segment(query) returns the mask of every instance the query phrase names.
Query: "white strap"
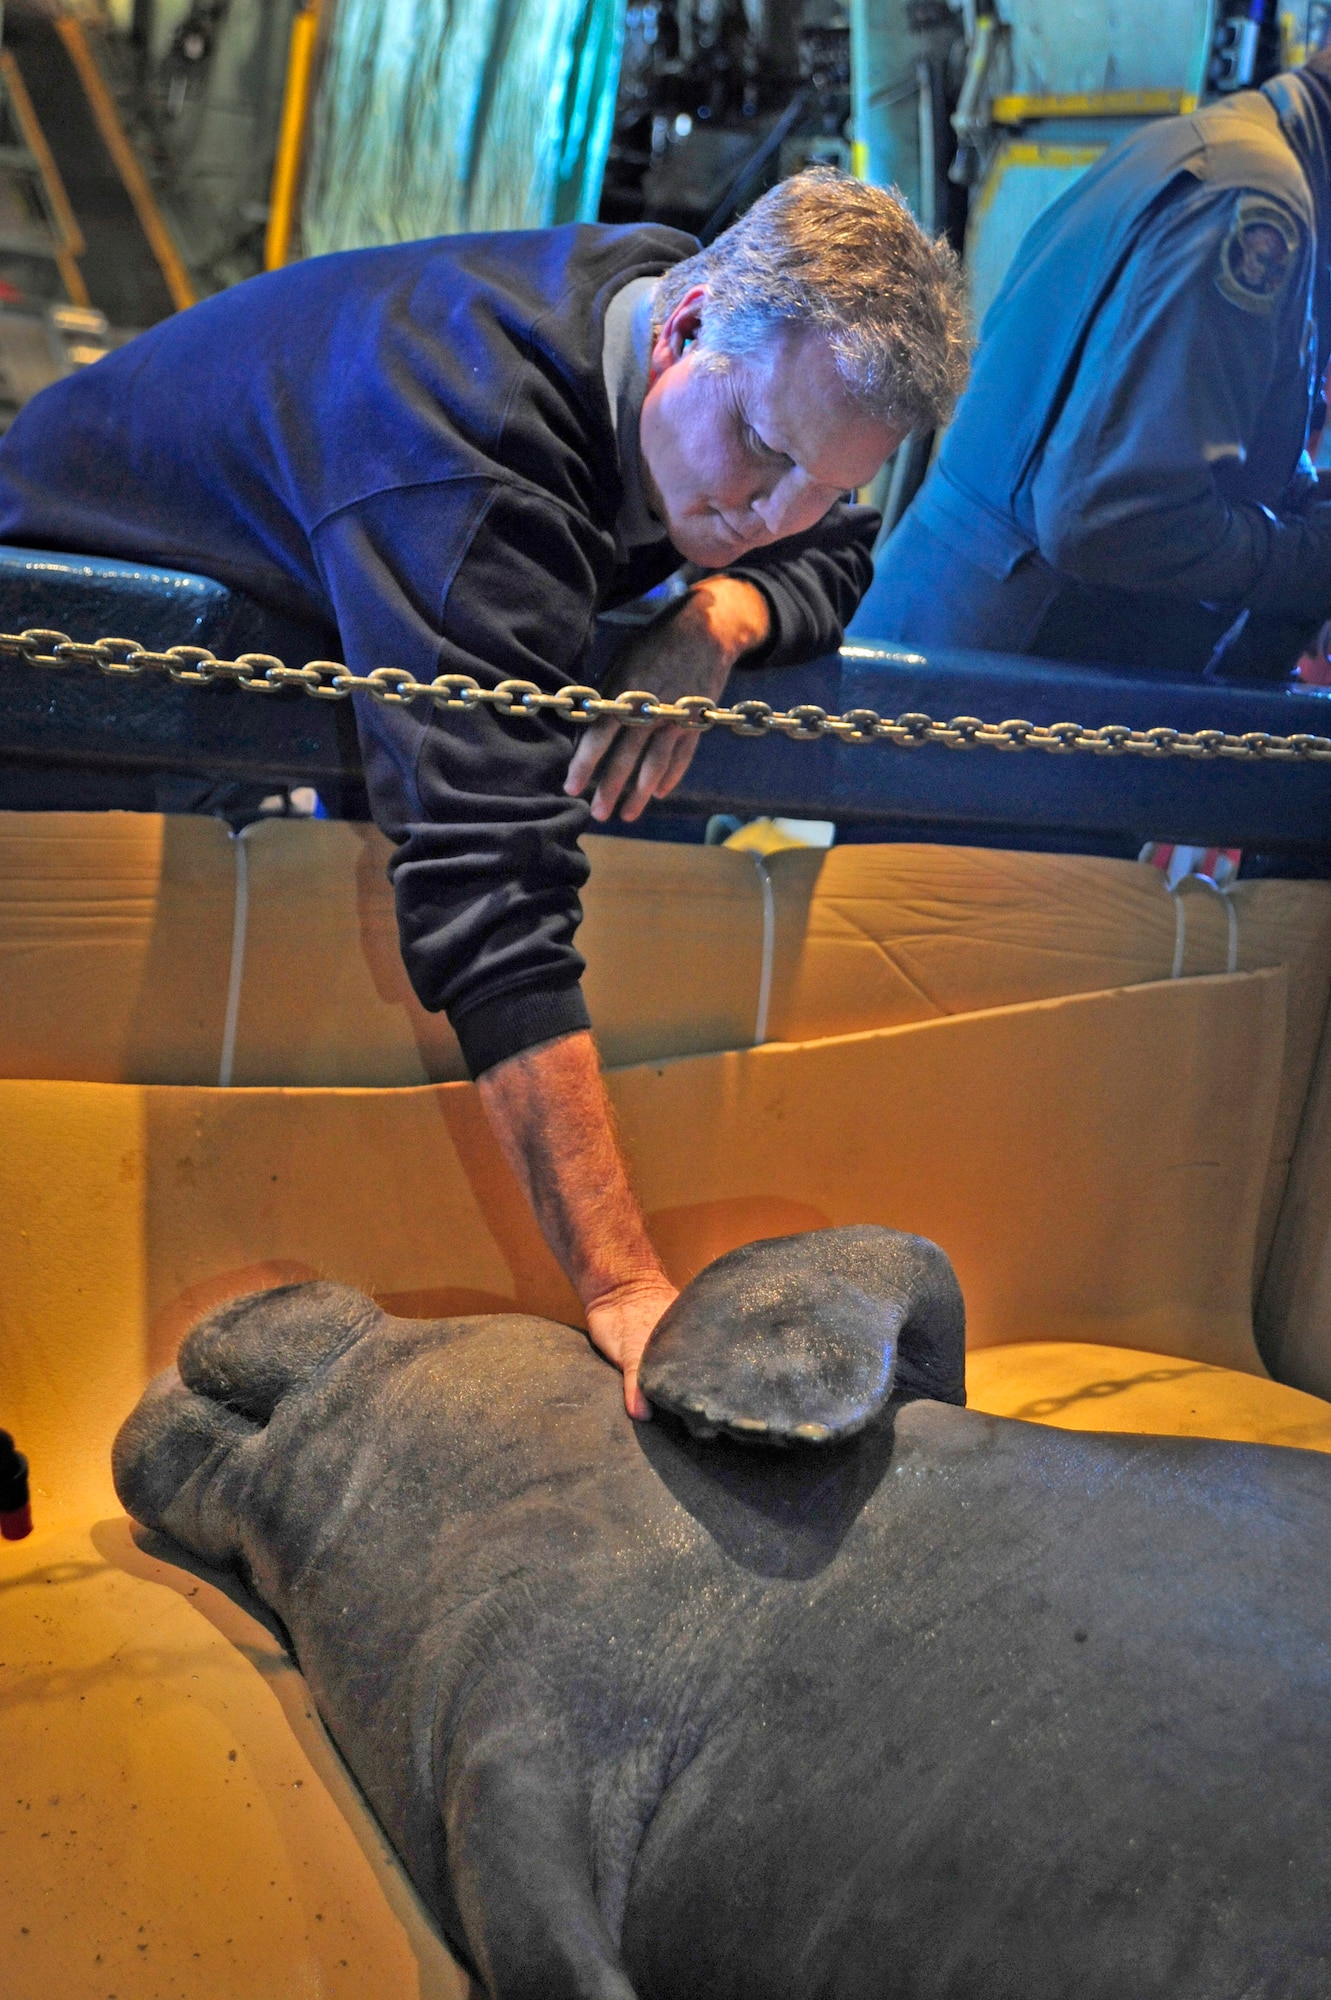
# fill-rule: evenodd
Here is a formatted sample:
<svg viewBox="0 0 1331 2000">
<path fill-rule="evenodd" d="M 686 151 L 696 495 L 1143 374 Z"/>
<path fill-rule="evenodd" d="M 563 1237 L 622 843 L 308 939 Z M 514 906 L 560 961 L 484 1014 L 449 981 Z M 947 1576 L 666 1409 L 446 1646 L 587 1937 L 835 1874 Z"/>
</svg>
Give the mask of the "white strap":
<svg viewBox="0 0 1331 2000">
<path fill-rule="evenodd" d="M 765 857 L 755 854 L 754 859 L 760 879 L 763 902 L 763 931 L 761 964 L 754 1032 L 754 1046 L 766 1041 L 773 972 L 775 937 L 775 905 L 774 888 Z"/>
<path fill-rule="evenodd" d="M 231 1088 L 240 1003 L 242 992 L 248 921 L 248 857 L 245 842 L 246 828 L 231 836 L 235 853 L 236 875 L 231 960 L 218 1077 L 218 1088 Z"/>
<path fill-rule="evenodd" d="M 1220 890 L 1227 916 L 1229 933 L 1228 944 L 1227 970 L 1231 975 L 1238 971 L 1239 944 L 1239 934 L 1237 910 L 1232 893 L 1227 890 Z"/>
<path fill-rule="evenodd" d="M 1187 924 L 1184 888 L 1189 883 L 1195 883 L 1220 897 L 1226 914 L 1228 931 L 1227 973 L 1237 973 L 1239 960 L 1239 927 L 1237 907 L 1232 886 L 1222 887 L 1208 876 L 1200 874 L 1186 874 L 1173 887 L 1167 886 L 1167 892 L 1173 899 L 1175 911 L 1175 949 L 1170 978 L 1176 980 L 1182 976 L 1185 952 Z"/>
</svg>

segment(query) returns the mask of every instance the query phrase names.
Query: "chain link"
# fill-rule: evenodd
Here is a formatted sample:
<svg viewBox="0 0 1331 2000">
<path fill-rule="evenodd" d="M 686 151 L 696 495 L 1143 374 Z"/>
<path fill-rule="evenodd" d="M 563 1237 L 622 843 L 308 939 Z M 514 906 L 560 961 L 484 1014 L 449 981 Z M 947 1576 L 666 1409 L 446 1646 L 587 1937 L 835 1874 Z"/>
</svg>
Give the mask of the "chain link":
<svg viewBox="0 0 1331 2000">
<path fill-rule="evenodd" d="M 1042 751 L 1059 756 L 1085 750 L 1098 755 L 1301 763 L 1331 761 L 1331 737 L 1306 734 L 1279 736 L 1258 730 L 1235 735 L 1221 730 L 1134 729 L 1116 723 L 1092 728 L 1069 721 L 1040 725 L 1017 719 L 990 724 L 970 715 L 944 722 L 917 711 L 891 717 L 863 707 L 835 716 L 810 703 L 783 712 L 760 700 L 742 700 L 727 708 L 702 695 L 687 695 L 671 703 L 639 689 L 604 698 L 594 687 L 574 685 L 548 695 L 530 681 L 510 679 L 488 689 L 469 675 L 450 673 L 422 683 L 398 668 L 379 668 L 361 677 L 339 662 L 316 660 L 296 669 L 267 654 L 250 653 L 233 660 L 218 659 L 206 648 L 182 645 L 158 652 L 117 636 L 80 643 L 57 631 L 34 627 L 19 634 L 0 634 L 0 658 L 50 670 L 86 665 L 114 678 L 161 673 L 180 684 L 199 687 L 230 681 L 250 693 L 269 696 L 294 687 L 314 699 L 339 701 L 359 692 L 391 706 L 427 699 L 444 712 L 465 715 L 485 706 L 505 717 L 539 717 L 543 712 L 582 726 L 607 719 L 632 727 L 668 723 L 696 731 L 720 728 L 745 738 L 782 734 L 791 742 L 888 743 L 904 749 L 935 743 L 955 750 Z"/>
</svg>

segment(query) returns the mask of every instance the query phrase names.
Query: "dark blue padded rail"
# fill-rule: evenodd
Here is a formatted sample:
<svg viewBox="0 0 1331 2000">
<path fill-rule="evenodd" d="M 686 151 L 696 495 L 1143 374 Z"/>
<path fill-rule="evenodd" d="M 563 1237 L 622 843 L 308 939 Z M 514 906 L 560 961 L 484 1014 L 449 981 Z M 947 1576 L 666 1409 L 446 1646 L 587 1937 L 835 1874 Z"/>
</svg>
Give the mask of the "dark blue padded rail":
<svg viewBox="0 0 1331 2000">
<path fill-rule="evenodd" d="M 787 814 L 913 837 L 1115 849 L 1150 837 L 1309 856 L 1331 855 L 1331 767 L 1023 754 L 735 738 L 718 730 L 705 737 L 669 813 Z M 313 702 L 298 694 L 259 698 L 228 685 L 201 690 L 177 686 L 158 675 L 117 682 L 78 667 L 58 672 L 0 664 L 0 770 L 169 773 L 317 786 L 331 812 L 364 810 L 351 705 Z M 854 708 L 1031 720 L 1331 735 L 1331 694 L 1316 690 L 1144 680 L 1115 671 L 978 653 L 920 655 L 900 648 L 860 645 L 801 670 L 743 672 L 729 691 L 784 707 L 811 701 L 833 712 Z M 282 622 L 210 579 L 113 560 L 0 548 L 0 630 L 53 626 L 76 638 L 122 635 L 156 646 L 202 644 L 223 655 L 259 649 L 298 664 L 313 656 L 338 656 L 333 637 Z"/>
<path fill-rule="evenodd" d="M 804 744 L 781 739 L 735 740 L 717 731 L 705 737 L 673 809 L 834 819 L 841 826 L 887 822 L 897 834 L 916 829 L 922 838 L 1019 836 L 1034 843 L 1128 845 L 1146 838 L 1310 854 L 1331 852 L 1331 764 L 1288 765 L 1170 760 L 924 747 L 902 751 L 880 745 Z M 923 712 L 945 722 L 954 716 L 1077 723 L 1331 736 L 1331 694 L 1314 689 L 1145 680 L 1110 670 L 983 653 L 916 654 L 900 647 L 858 645 L 799 672 L 755 671 L 738 677 L 729 690 L 785 707 L 804 700 L 836 712 L 866 706 L 884 714 Z"/>
<path fill-rule="evenodd" d="M 48 670 L 0 664 L 0 766 L 13 772 L 85 774 L 89 803 L 152 802 L 132 790 L 133 781 L 168 774 L 204 779 L 315 785 L 336 811 L 344 793 L 360 794 L 358 753 L 350 705 L 312 702 L 302 696 L 250 696 L 231 685 L 192 690 L 156 674 L 125 680 L 111 680 L 89 669 Z M 159 649 L 175 644 L 204 645 L 222 657 L 260 650 L 297 662 L 336 652 L 336 639 L 276 618 L 224 586 L 205 577 L 100 558 L 0 547 L 0 629 L 55 628 L 78 640 L 120 635 Z M 68 804 L 82 795 L 50 777 L 51 803 Z M 26 802 L 41 795 L 41 775 L 31 775 L 19 795 Z"/>
</svg>

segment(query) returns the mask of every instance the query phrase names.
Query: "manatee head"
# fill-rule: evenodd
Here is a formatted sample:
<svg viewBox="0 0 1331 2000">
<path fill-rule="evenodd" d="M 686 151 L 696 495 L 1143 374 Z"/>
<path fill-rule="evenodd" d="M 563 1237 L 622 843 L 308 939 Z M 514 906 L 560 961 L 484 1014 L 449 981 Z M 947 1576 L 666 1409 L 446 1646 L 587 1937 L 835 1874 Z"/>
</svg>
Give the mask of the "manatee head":
<svg viewBox="0 0 1331 2000">
<path fill-rule="evenodd" d="M 964 1403 L 964 1314 L 959 1287 L 946 1256 L 927 1240 L 873 1226 L 858 1226 L 754 1242 L 716 1260 L 693 1280 L 658 1323 L 645 1352 L 639 1380 L 651 1403 L 678 1416 L 696 1436 L 728 1435 L 760 1443 L 816 1446 L 852 1436 L 874 1420 L 892 1400 L 920 1394 Z"/>
</svg>

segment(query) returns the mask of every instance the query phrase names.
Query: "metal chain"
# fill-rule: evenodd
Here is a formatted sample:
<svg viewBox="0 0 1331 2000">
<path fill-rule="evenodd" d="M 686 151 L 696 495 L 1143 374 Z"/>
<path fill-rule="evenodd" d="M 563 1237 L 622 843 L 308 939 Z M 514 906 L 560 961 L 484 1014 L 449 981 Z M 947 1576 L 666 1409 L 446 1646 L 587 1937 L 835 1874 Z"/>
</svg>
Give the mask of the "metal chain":
<svg viewBox="0 0 1331 2000">
<path fill-rule="evenodd" d="M 781 712 L 762 700 L 746 700 L 725 708 L 700 693 L 669 702 L 637 689 L 604 698 L 594 687 L 573 685 L 549 695 L 527 680 L 508 679 L 489 689 L 466 674 L 443 674 L 423 683 L 399 668 L 380 668 L 360 677 L 341 663 L 317 660 L 295 669 L 270 654 L 247 653 L 234 660 L 217 659 L 207 648 L 180 645 L 158 652 L 121 637 L 79 643 L 54 630 L 35 628 L 16 634 L 0 634 L 0 657 L 48 670 L 87 665 L 112 678 L 161 672 L 177 683 L 200 687 L 231 681 L 252 694 L 271 695 L 293 686 L 316 700 L 342 700 L 359 692 L 392 706 L 428 698 L 444 712 L 466 714 L 486 706 L 503 717 L 552 714 L 568 722 L 586 725 L 606 718 L 632 727 L 668 723 L 699 731 L 722 727 L 738 736 L 761 737 L 776 733 L 801 743 L 831 738 L 847 743 L 882 742 L 905 748 L 937 743 L 953 749 L 1038 750 L 1060 755 L 1085 750 L 1099 755 L 1306 762 L 1331 761 L 1331 737 L 1307 734 L 1280 736 L 1259 730 L 1235 735 L 1215 728 L 1188 732 L 1165 726 L 1141 730 L 1114 723 L 1093 728 L 1069 721 L 1038 726 L 1022 719 L 991 723 L 963 715 L 944 722 L 915 711 L 886 717 L 866 707 L 835 715 L 808 703 Z"/>
</svg>

